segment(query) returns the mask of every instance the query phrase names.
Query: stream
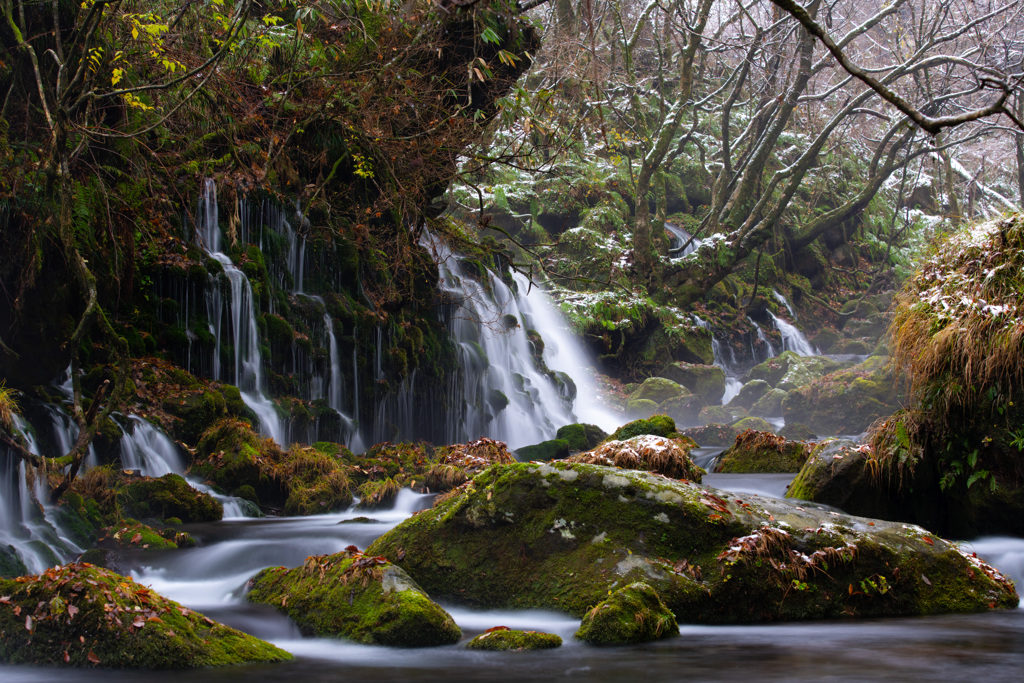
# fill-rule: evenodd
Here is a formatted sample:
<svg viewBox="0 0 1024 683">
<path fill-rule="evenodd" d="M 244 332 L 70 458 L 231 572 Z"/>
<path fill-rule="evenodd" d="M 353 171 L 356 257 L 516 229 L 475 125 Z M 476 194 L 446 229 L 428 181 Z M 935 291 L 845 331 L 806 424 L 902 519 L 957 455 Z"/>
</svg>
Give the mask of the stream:
<svg viewBox="0 0 1024 683">
<path fill-rule="evenodd" d="M 356 511 L 300 518 L 245 518 L 187 526 L 198 542 L 196 548 L 166 552 L 140 552 L 125 558 L 135 580 L 211 617 L 275 643 L 296 656 L 290 663 L 180 672 L 146 672 L 147 681 L 336 681 L 341 679 L 382 681 L 503 680 L 556 679 L 610 681 L 636 677 L 639 669 L 650 680 L 709 680 L 909 680 L 936 677 L 948 680 L 1018 681 L 1024 664 L 1024 609 L 979 614 L 916 618 L 730 626 L 681 625 L 679 638 L 636 646 L 597 648 L 572 640 L 579 621 L 563 614 L 539 611 L 478 611 L 445 604 L 464 632 L 464 641 L 495 625 L 557 633 L 565 640 L 561 649 L 526 653 L 472 652 L 459 645 L 422 649 L 399 649 L 359 645 L 339 640 L 303 637 L 289 619 L 268 607 L 248 604 L 243 597 L 246 580 L 265 566 L 301 564 L 308 555 L 336 553 L 352 543 L 362 548 L 415 511 L 431 505 L 431 497 L 403 490 L 392 510 Z M 139 672 L 0 666 L 0 678 L 7 683 L 65 680 L 114 682 L 139 680 Z M 970 544 L 983 557 L 1019 583 L 1024 579 L 1024 538 L 982 538 Z M 706 484 L 746 495 L 783 495 L 791 475 L 711 475 L 705 478 Z"/>
</svg>

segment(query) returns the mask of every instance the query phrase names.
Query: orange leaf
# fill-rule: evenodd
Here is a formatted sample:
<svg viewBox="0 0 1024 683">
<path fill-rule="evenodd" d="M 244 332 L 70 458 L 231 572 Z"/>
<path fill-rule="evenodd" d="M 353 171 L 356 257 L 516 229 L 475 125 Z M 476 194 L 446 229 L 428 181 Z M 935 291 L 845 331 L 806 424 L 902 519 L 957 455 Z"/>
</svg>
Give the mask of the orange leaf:
<svg viewBox="0 0 1024 683">
<path fill-rule="evenodd" d="M 141 533 L 135 533 L 131 539 L 131 543 L 137 543 L 141 541 L 142 537 Z"/>
<path fill-rule="evenodd" d="M 497 627 L 493 627 L 486 630 L 485 633 L 489 633 L 497 631 L 507 631 L 511 630 L 509 627 L 505 626 L 495 626 Z"/>
<path fill-rule="evenodd" d="M 97 665 L 100 663 L 100 659 L 91 650 L 87 655 L 87 659 L 92 663 Z"/>
<path fill-rule="evenodd" d="M 65 650 L 63 653 L 64 662 L 66 663 L 70 663 L 70 657 L 69 652 Z"/>
<path fill-rule="evenodd" d="M 923 535 L 922 540 L 928 544 L 933 546 L 934 544 L 933 540 L 929 537 L 928 536 L 924 536 Z"/>
</svg>

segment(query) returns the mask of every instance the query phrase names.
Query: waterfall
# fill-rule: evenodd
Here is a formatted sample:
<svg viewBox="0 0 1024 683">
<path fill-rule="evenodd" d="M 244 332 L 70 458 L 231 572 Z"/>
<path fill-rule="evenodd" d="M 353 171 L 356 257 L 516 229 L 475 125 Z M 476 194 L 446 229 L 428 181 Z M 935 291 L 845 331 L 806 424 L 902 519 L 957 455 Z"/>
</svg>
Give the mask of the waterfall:
<svg viewBox="0 0 1024 683">
<path fill-rule="evenodd" d="M 773 297 L 780 303 L 785 306 L 785 307 L 794 321 L 798 319 L 796 314 L 794 310 L 786 297 L 776 290 L 772 290 Z"/>
<path fill-rule="evenodd" d="M 670 241 L 669 252 L 670 258 L 681 258 L 699 249 L 703 241 L 692 237 L 691 233 L 674 224 L 666 222 L 664 225 L 665 230 L 670 233 Z"/>
<path fill-rule="evenodd" d="M 726 377 L 725 392 L 721 400 L 722 405 L 729 403 L 739 392 L 743 384 L 739 379 L 738 362 L 731 346 L 727 347 L 730 356 L 727 361 L 722 351 L 722 344 L 714 335 L 709 323 L 695 314 L 691 314 L 692 320 L 701 328 L 709 331 L 712 336 L 713 363 L 724 370 Z"/>
<path fill-rule="evenodd" d="M 769 311 L 771 317 L 777 330 L 780 332 L 782 338 L 783 350 L 787 350 L 792 351 L 801 356 L 805 356 L 820 355 L 817 350 L 806 338 L 799 329 L 795 326 L 782 319 L 777 317 Z"/>
<path fill-rule="evenodd" d="M 752 342 L 751 347 L 751 353 L 755 364 L 761 362 L 779 354 L 760 326 L 752 319 L 748 317 L 747 319 L 755 329 L 756 335 L 756 339 L 763 343 L 767 350 L 767 354 L 762 354 L 758 352 L 757 345 Z"/>
<path fill-rule="evenodd" d="M 220 262 L 230 286 L 230 302 L 225 307 L 218 284 L 212 281 L 208 301 L 209 319 L 215 321 L 213 330 L 216 340 L 213 379 L 233 383 L 239 388 L 244 401 L 259 418 L 261 433 L 272 438 L 282 446 L 288 446 L 285 431 L 274 403 L 263 394 L 262 361 L 259 335 L 251 286 L 245 274 L 235 266 L 229 257 L 219 250 L 220 240 L 216 187 L 212 178 L 204 182 L 200 205 L 198 226 L 201 242 L 210 256 Z M 230 377 L 224 377 L 220 359 L 220 345 L 225 321 L 230 331 L 233 347 Z"/>
</svg>

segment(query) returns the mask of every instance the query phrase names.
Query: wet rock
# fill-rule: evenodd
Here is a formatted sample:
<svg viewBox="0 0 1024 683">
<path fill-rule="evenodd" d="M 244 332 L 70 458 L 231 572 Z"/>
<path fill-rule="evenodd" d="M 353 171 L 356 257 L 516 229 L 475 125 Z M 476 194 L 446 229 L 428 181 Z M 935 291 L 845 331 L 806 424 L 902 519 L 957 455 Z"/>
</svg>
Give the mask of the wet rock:
<svg viewBox="0 0 1024 683">
<path fill-rule="evenodd" d="M 615 645 L 647 642 L 679 635 L 679 628 L 674 615 L 664 603 L 655 590 L 645 583 L 639 582 L 618 589 L 584 615 L 581 625 L 575 635 L 576 638 L 597 645 Z"/>
<path fill-rule="evenodd" d="M 694 464 L 689 454 L 697 444 L 686 437 L 672 439 L 651 435 L 642 435 L 623 441 L 608 441 L 593 450 L 575 455 L 569 458 L 566 462 L 606 465 L 620 468 L 653 472 L 675 479 L 683 479 L 700 482 L 705 471 Z"/>
<path fill-rule="evenodd" d="M 791 351 L 785 351 L 777 357 L 773 357 L 749 370 L 742 378 L 746 382 L 757 379 L 761 379 L 767 382 L 771 387 L 787 391 L 800 387 L 823 375 L 840 369 L 849 364 L 821 356 L 800 356 Z"/>
<path fill-rule="evenodd" d="M 740 431 L 751 430 L 762 432 L 774 433 L 774 427 L 765 419 L 758 417 L 744 417 L 733 424 L 733 427 Z"/>
<path fill-rule="evenodd" d="M 763 380 L 755 379 L 744 384 L 736 396 L 730 402 L 728 407 L 733 407 L 738 406 L 749 410 L 754 403 L 756 402 L 772 388 L 767 381 Z"/>
<path fill-rule="evenodd" d="M 153 518 L 163 520 L 169 518 L 177 518 L 185 523 L 205 522 L 220 520 L 223 516 L 223 505 L 207 493 L 200 492 L 190 486 L 182 476 L 171 473 L 158 478 L 145 477 L 137 479 L 131 479 L 118 489 L 118 502 L 124 514 L 138 518 Z"/>
<path fill-rule="evenodd" d="M 601 428 L 594 425 L 582 423 L 561 426 L 556 433 L 556 439 L 566 440 L 571 451 L 581 451 L 593 448 L 609 436 Z"/>
<path fill-rule="evenodd" d="M 798 423 L 787 423 L 778 431 L 778 435 L 792 441 L 814 441 L 818 439 L 817 435 L 805 425 Z"/>
<path fill-rule="evenodd" d="M 663 415 L 656 415 L 648 419 L 635 420 L 618 428 L 607 440 L 612 441 L 619 441 L 645 434 L 668 437 L 672 437 L 677 434 L 675 422 L 670 417 Z"/>
<path fill-rule="evenodd" d="M 727 424 L 733 422 L 733 417 L 729 410 L 723 406 L 707 406 L 700 411 L 698 418 L 699 425 L 718 424 Z"/>
<path fill-rule="evenodd" d="M 708 425 L 686 429 L 679 432 L 683 435 L 693 439 L 700 447 L 727 447 L 732 445 L 740 432 L 733 427 L 723 424 L 708 424 Z"/>
<path fill-rule="evenodd" d="M 14 547 L 9 545 L 7 546 L 0 546 L 0 578 L 21 576 L 27 573 L 27 567 L 18 555 Z"/>
<path fill-rule="evenodd" d="M 658 412 L 658 405 L 655 401 L 648 399 L 631 399 L 626 402 L 625 412 L 630 417 L 638 419 L 644 419 L 649 418 Z"/>
<path fill-rule="evenodd" d="M 658 374 L 681 385 L 710 404 L 714 404 L 720 402 L 725 392 L 725 374 L 722 368 L 712 365 L 705 365 L 681 362 L 676 362 L 665 365 Z"/>
<path fill-rule="evenodd" d="M 554 439 L 537 444 L 520 448 L 514 451 L 516 460 L 525 462 L 532 461 L 548 461 L 552 460 L 563 459 L 569 456 L 571 451 L 568 441 L 561 439 Z"/>
<path fill-rule="evenodd" d="M 559 635 L 532 631 L 512 630 L 505 627 L 496 627 L 474 638 L 466 645 L 466 649 L 492 651 L 524 651 L 556 648 L 562 646 L 562 639 Z"/>
<path fill-rule="evenodd" d="M 783 413 L 782 404 L 788 393 L 778 389 L 771 389 L 757 400 L 750 408 L 751 415 L 763 417 L 782 417 Z"/>
<path fill-rule="evenodd" d="M 309 557 L 302 566 L 291 569 L 279 567 L 265 569 L 249 581 L 248 601 L 271 605 L 288 614 L 305 633 L 325 637 L 344 637 L 361 643 L 405 647 L 428 647 L 456 643 L 461 636 L 461 631 L 449 614 L 429 598 L 419 586 L 400 568 L 381 558 L 350 549 L 334 555 Z"/>
<path fill-rule="evenodd" d="M 706 405 L 705 399 L 696 395 L 690 395 L 670 399 L 662 403 L 658 407 L 657 412 L 669 416 L 678 424 L 696 424 L 699 419 L 700 412 Z"/>
<path fill-rule="evenodd" d="M 548 464 L 524 463 L 492 467 L 458 490 L 384 534 L 366 552 L 397 562 L 436 599 L 487 608 L 553 608 L 581 617 L 621 587 L 642 581 L 655 590 L 668 608 L 687 622 L 719 623 L 967 612 L 1017 606 L 1015 589 L 993 569 L 919 527 L 859 518 L 775 499 L 733 495 L 704 486 L 644 472 L 560 461 Z"/>
<path fill-rule="evenodd" d="M 799 472 L 811 452 L 811 447 L 806 443 L 789 441 L 770 432 L 747 430 L 740 434 L 733 445 L 724 452 L 718 461 L 715 471 L 725 473 L 782 473 Z"/>
<path fill-rule="evenodd" d="M 898 406 L 898 396 L 893 374 L 885 357 L 871 357 L 858 365 L 826 375 L 794 391 L 790 391 L 783 403 L 783 415 L 787 423 L 791 421 L 805 424 L 818 434 L 859 434 L 868 428 L 875 420 L 893 413 Z"/>
<path fill-rule="evenodd" d="M 270 644 L 212 620 L 133 582 L 131 578 L 88 564 L 72 564 L 47 570 L 41 575 L 0 582 L 0 662 L 58 667 L 101 667 L 143 669 L 180 669 L 288 660 L 292 655 Z"/>
<path fill-rule="evenodd" d="M 658 404 L 666 400 L 689 394 L 690 392 L 678 383 L 662 377 L 650 377 L 629 395 L 630 403 L 640 400 L 648 400 Z"/>
</svg>

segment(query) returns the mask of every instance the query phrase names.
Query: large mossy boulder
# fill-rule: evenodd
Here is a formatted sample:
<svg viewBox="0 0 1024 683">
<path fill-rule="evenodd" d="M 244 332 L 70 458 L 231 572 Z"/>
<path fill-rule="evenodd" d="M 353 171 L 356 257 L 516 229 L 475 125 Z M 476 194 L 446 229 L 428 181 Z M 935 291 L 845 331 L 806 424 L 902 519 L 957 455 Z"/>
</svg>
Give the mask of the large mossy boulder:
<svg viewBox="0 0 1024 683">
<path fill-rule="evenodd" d="M 723 369 L 714 365 L 705 365 L 681 362 L 675 362 L 666 365 L 659 371 L 659 375 L 681 385 L 694 394 L 704 399 L 706 403 L 715 404 L 720 402 L 725 392 L 725 373 Z"/>
<path fill-rule="evenodd" d="M 599 427 L 595 425 L 582 423 L 561 426 L 556 433 L 556 439 L 565 440 L 572 452 L 587 450 L 595 447 L 609 436 Z"/>
<path fill-rule="evenodd" d="M 519 461 L 547 461 L 560 459 L 564 459 L 570 455 L 571 450 L 568 442 L 562 439 L 557 438 L 536 444 L 519 448 L 514 451 L 515 458 Z"/>
<path fill-rule="evenodd" d="M 801 356 L 792 351 L 785 351 L 778 356 L 771 358 L 752 368 L 742 378 L 746 383 L 755 380 L 764 380 L 773 388 L 788 391 L 798 388 L 824 375 L 842 368 L 849 364 L 821 356 Z"/>
<path fill-rule="evenodd" d="M 789 393 L 782 404 L 784 420 L 804 424 L 817 433 L 823 435 L 850 435 L 863 433 L 874 421 L 893 413 L 899 405 L 899 396 L 893 373 L 885 357 L 874 356 L 851 368 L 837 371 L 821 377 Z"/>
<path fill-rule="evenodd" d="M 672 439 L 651 435 L 643 435 L 622 441 L 607 441 L 593 450 L 575 455 L 569 458 L 567 462 L 605 465 L 625 469 L 649 471 L 674 479 L 683 479 L 700 482 L 705 471 L 694 464 L 688 453 L 697 446 L 693 440 L 682 436 Z"/>
<path fill-rule="evenodd" d="M 250 580 L 247 598 L 253 602 L 268 604 L 286 612 L 304 633 L 323 637 L 343 637 L 360 643 L 405 647 L 428 647 L 456 643 L 461 637 L 461 631 L 449 614 L 429 598 L 419 586 L 400 568 L 380 557 L 361 553 L 352 548 L 334 555 L 309 557 L 302 566 L 291 569 L 280 567 L 266 568 Z"/>
<path fill-rule="evenodd" d="M 558 648 L 562 645 L 562 639 L 559 635 L 532 631 L 513 630 L 506 627 L 495 627 L 474 638 L 466 644 L 466 648 L 472 650 L 495 651 L 526 651 Z"/>
<path fill-rule="evenodd" d="M 615 645 L 647 642 L 679 635 L 679 628 L 674 614 L 668 609 L 655 590 L 645 583 L 639 582 L 618 589 L 586 613 L 576 634 L 575 638 L 597 645 Z"/>
<path fill-rule="evenodd" d="M 733 427 L 725 424 L 708 424 L 703 426 L 686 429 L 681 431 L 681 435 L 691 438 L 701 447 L 728 447 L 732 445 L 740 432 Z"/>
<path fill-rule="evenodd" d="M 691 482 L 674 480 L 650 473 L 561 461 L 548 464 L 522 463 L 488 468 L 458 491 L 382 535 L 366 552 L 396 561 L 436 599 L 485 608 L 553 608 L 580 617 L 619 588 L 638 582 L 647 583 L 682 622 L 724 623 L 802 619 L 934 614 L 1016 607 L 1018 600 L 1012 585 L 987 565 L 918 527 L 857 518 L 777 500 L 729 494 Z"/>
<path fill-rule="evenodd" d="M 152 518 L 162 520 L 169 518 L 176 518 L 185 523 L 205 522 L 220 520 L 223 516 L 223 505 L 209 494 L 194 489 L 179 475 L 171 473 L 158 478 L 145 477 L 129 480 L 117 490 L 117 500 L 124 514 L 140 519 Z"/>
<path fill-rule="evenodd" d="M 60 667 L 101 667 L 143 669 L 180 669 L 289 660 L 291 655 L 275 646 L 212 620 L 156 593 L 124 576 L 87 564 L 72 564 L 51 569 L 39 575 L 0 581 L 0 662 Z"/>
<path fill-rule="evenodd" d="M 752 416 L 779 418 L 783 416 L 783 411 L 782 404 L 788 394 L 784 391 L 777 389 L 771 389 L 754 402 L 749 411 Z"/>
<path fill-rule="evenodd" d="M 660 404 L 656 412 L 669 416 L 678 424 L 697 424 L 700 413 L 707 405 L 705 399 L 700 396 L 694 394 L 669 399 Z"/>
<path fill-rule="evenodd" d="M 659 404 L 669 399 L 691 394 L 686 388 L 671 380 L 661 377 L 650 377 L 643 381 L 629 396 L 629 401 L 646 400 Z"/>
<path fill-rule="evenodd" d="M 648 419 L 641 419 L 632 421 L 620 427 L 608 437 L 605 441 L 619 441 L 626 440 L 639 435 L 652 435 L 672 438 L 677 435 L 676 425 L 673 419 L 665 415 L 655 415 Z"/>
<path fill-rule="evenodd" d="M 811 452 L 811 446 L 802 442 L 789 441 L 770 432 L 747 430 L 738 435 L 733 445 L 723 452 L 715 468 L 715 472 L 724 473 L 798 473 Z"/>
<path fill-rule="evenodd" d="M 742 386 L 737 394 L 729 403 L 729 408 L 737 406 L 742 407 L 748 410 L 762 397 L 773 389 L 766 380 L 754 379 L 746 383 Z"/>
<path fill-rule="evenodd" d="M 878 468 L 871 464 L 872 454 L 870 450 L 846 439 L 827 439 L 814 447 L 788 489 L 786 497 L 826 504 L 854 514 L 880 518 L 898 518 L 898 512 L 888 500 L 886 488 L 872 476 L 872 471 L 879 472 Z"/>
</svg>

